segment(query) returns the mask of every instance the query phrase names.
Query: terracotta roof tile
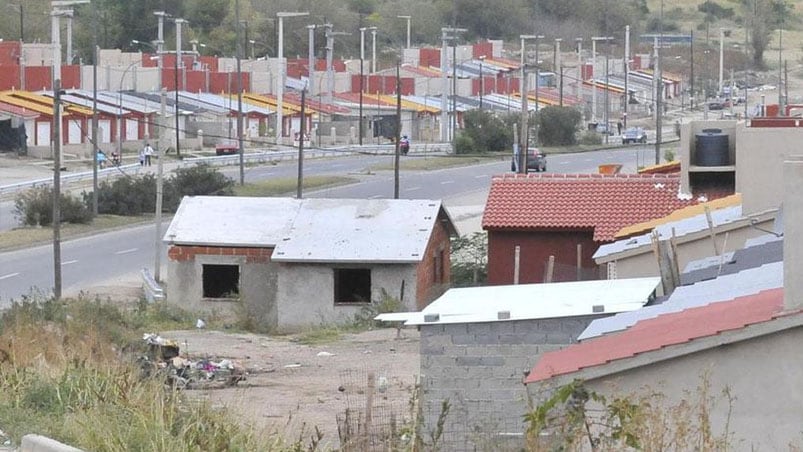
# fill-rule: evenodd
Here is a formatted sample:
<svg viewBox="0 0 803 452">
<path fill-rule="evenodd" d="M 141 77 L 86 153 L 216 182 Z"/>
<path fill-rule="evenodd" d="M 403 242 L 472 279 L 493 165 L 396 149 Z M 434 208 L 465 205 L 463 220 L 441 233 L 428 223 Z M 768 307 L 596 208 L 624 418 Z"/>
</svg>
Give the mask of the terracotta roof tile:
<svg viewBox="0 0 803 452">
<path fill-rule="evenodd" d="M 677 209 L 698 203 L 696 199 L 689 199 L 678 197 L 680 180 L 676 175 L 645 175 L 623 174 L 612 175 L 590 174 L 585 175 L 565 174 L 539 174 L 519 175 L 507 174 L 493 178 L 481 225 L 485 230 L 500 229 L 594 229 L 594 241 L 612 241 L 616 232 L 626 226 L 662 217 Z"/>
<path fill-rule="evenodd" d="M 561 350 L 544 354 L 526 378 L 525 383 L 539 382 L 557 376 L 570 374 L 583 369 L 605 364 L 612 361 L 632 357 L 638 354 L 658 350 L 662 348 L 720 334 L 725 331 L 741 329 L 749 325 L 768 321 L 783 315 L 783 288 L 761 291 L 756 294 L 664 315 L 638 322 L 630 328 L 621 332 L 596 338 Z"/>
</svg>

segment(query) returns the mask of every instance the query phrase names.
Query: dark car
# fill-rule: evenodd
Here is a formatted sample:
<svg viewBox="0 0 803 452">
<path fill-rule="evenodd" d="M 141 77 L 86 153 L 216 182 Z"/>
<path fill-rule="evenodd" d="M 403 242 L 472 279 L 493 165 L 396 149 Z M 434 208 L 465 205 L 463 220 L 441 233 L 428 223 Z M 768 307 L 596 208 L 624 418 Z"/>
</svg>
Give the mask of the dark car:
<svg viewBox="0 0 803 452">
<path fill-rule="evenodd" d="M 542 153 L 539 149 L 535 148 L 528 149 L 527 164 L 527 169 L 537 172 L 543 172 L 547 170 L 547 164 L 546 155 Z M 513 158 L 511 165 L 511 171 L 515 172 L 517 167 L 516 160 L 519 154 L 515 154 Z"/>
<path fill-rule="evenodd" d="M 639 127 L 629 127 L 622 135 L 622 144 L 635 143 L 647 143 L 647 135 L 643 128 Z"/>
</svg>

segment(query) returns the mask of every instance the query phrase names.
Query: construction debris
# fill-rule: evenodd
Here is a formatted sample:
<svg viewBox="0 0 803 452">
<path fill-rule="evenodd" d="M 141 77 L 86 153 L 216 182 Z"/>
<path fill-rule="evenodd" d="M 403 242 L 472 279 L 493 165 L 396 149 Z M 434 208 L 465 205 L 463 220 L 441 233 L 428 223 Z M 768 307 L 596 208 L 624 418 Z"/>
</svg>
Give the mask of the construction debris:
<svg viewBox="0 0 803 452">
<path fill-rule="evenodd" d="M 226 387 L 233 386 L 246 379 L 247 372 L 242 366 L 228 359 L 215 360 L 207 358 L 198 360 L 193 360 L 188 357 L 181 357 L 178 343 L 152 333 L 143 334 L 143 340 L 148 346 L 147 355 L 141 356 L 139 361 L 145 375 L 150 376 L 161 374 L 165 375 L 167 384 L 178 389 L 207 389 L 215 387 Z"/>
</svg>

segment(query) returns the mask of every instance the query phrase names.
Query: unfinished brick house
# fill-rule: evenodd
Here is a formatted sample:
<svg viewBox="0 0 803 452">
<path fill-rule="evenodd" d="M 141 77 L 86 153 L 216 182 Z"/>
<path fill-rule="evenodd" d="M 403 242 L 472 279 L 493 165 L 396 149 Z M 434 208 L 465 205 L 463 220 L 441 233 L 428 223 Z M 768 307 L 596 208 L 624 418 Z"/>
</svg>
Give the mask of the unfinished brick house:
<svg viewBox="0 0 803 452">
<path fill-rule="evenodd" d="M 272 331 L 291 331 L 314 325 L 344 321 L 387 294 L 400 300 L 408 311 L 422 309 L 450 285 L 450 236 L 457 232 L 441 202 L 431 200 L 250 198 L 244 197 L 185 197 L 164 237 L 168 247 L 168 302 L 196 311 L 244 312 L 261 328 Z"/>
</svg>

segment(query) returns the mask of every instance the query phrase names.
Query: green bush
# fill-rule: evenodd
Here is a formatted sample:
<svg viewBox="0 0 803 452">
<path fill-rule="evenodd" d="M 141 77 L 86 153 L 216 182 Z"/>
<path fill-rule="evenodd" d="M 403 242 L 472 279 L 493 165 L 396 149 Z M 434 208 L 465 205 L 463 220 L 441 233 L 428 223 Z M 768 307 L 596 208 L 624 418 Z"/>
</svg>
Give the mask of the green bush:
<svg viewBox="0 0 803 452">
<path fill-rule="evenodd" d="M 33 226 L 48 226 L 52 224 L 53 218 L 53 202 L 54 194 L 51 187 L 37 187 L 26 191 L 17 196 L 14 209 L 15 215 L 24 225 Z M 69 195 L 61 193 L 60 198 L 60 215 L 62 223 L 86 224 L 92 221 L 92 212 L 80 200 Z"/>
<path fill-rule="evenodd" d="M 234 180 L 220 173 L 217 169 L 206 164 L 201 164 L 190 167 L 177 169 L 175 173 L 165 184 L 163 205 L 166 210 L 172 212 L 176 210 L 183 196 L 195 196 L 206 195 L 229 196 L 233 195 Z"/>
<path fill-rule="evenodd" d="M 472 140 L 473 146 L 464 146 L 472 151 L 462 151 L 463 147 L 458 146 L 458 153 L 475 152 L 493 152 L 506 151 L 512 148 L 512 131 L 508 124 L 507 117 L 500 117 L 488 111 L 475 110 L 465 111 L 464 118 L 465 129 L 458 137 L 464 135 Z M 466 142 L 464 144 L 468 145 L 470 143 Z"/>
<path fill-rule="evenodd" d="M 478 152 L 477 147 L 472 137 L 465 133 L 459 133 L 455 139 L 455 154 L 467 154 L 474 153 Z"/>
<path fill-rule="evenodd" d="M 582 115 L 580 111 L 571 107 L 548 106 L 541 109 L 536 116 L 536 120 L 538 127 L 538 133 L 539 143 L 546 146 L 563 146 L 576 144 L 576 132 L 582 119 Z"/>
<path fill-rule="evenodd" d="M 156 179 L 151 173 L 140 177 L 121 177 L 110 182 L 104 181 L 99 185 L 98 194 L 98 213 L 103 214 L 108 214 L 126 216 L 133 216 L 140 215 L 146 212 L 153 212 L 155 208 L 156 186 Z M 92 201 L 92 193 L 83 193 L 84 202 L 89 206 Z"/>
<path fill-rule="evenodd" d="M 602 136 L 594 131 L 584 131 L 580 136 L 579 143 L 585 145 L 598 145 L 602 143 Z"/>
</svg>

